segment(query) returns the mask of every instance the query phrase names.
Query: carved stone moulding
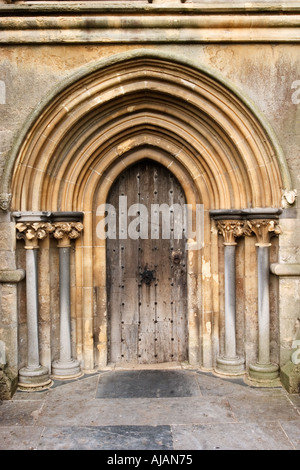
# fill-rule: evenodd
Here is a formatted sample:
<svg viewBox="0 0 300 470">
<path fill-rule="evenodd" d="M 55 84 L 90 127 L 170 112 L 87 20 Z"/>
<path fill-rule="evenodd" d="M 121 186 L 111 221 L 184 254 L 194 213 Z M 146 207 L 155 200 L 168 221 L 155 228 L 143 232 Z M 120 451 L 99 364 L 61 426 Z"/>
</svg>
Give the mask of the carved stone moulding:
<svg viewBox="0 0 300 470">
<path fill-rule="evenodd" d="M 0 208 L 2 211 L 6 211 L 9 210 L 12 197 L 12 194 L 8 193 L 0 193 Z"/>
<path fill-rule="evenodd" d="M 272 208 L 266 207 L 268 208 L 254 208 L 244 209 L 240 212 L 242 212 L 242 216 L 248 220 L 255 219 L 271 219 L 278 220 L 283 211 L 282 208 Z"/>
<path fill-rule="evenodd" d="M 38 248 L 38 241 L 46 238 L 47 234 L 51 233 L 54 229 L 52 225 L 48 222 L 18 222 L 16 225 L 17 233 L 16 235 L 17 239 L 23 239 L 25 242 L 25 248 Z"/>
<path fill-rule="evenodd" d="M 16 211 L 18 212 L 13 212 L 12 215 L 16 220 L 19 223 L 24 223 L 45 222 L 50 222 L 51 212 L 47 211 Z"/>
<path fill-rule="evenodd" d="M 214 210 L 210 210 L 210 216 L 215 220 L 242 220 L 243 218 L 243 211 L 238 209 L 218 209 Z"/>
<path fill-rule="evenodd" d="M 81 222 L 83 218 L 83 212 L 71 212 L 62 211 L 58 212 L 42 211 L 17 211 L 12 213 L 12 216 L 19 222 Z"/>
<path fill-rule="evenodd" d="M 264 208 L 259 208 L 237 209 L 222 209 L 210 210 L 210 216 L 215 220 L 226 220 L 228 219 L 235 220 L 248 219 L 246 220 L 257 219 L 279 219 L 279 217 L 283 212 L 281 208 L 273 208 L 268 207 Z"/>
<path fill-rule="evenodd" d="M 235 238 L 247 235 L 251 232 L 246 222 L 243 217 L 243 210 L 213 210 L 209 212 L 211 216 L 216 222 L 216 224 L 219 234 L 223 235 L 224 241 L 224 245 L 236 245 Z"/>
<path fill-rule="evenodd" d="M 219 233 L 223 234 L 225 240 L 230 236 L 232 240 L 237 236 L 250 235 L 255 232 L 259 240 L 266 241 L 270 235 L 279 235 L 281 232 L 278 222 L 279 217 L 282 212 L 282 208 L 252 208 L 254 209 L 232 210 L 211 210 L 210 215 L 216 222 Z"/>
<path fill-rule="evenodd" d="M 51 216 L 50 217 L 52 222 L 81 222 L 83 218 L 83 212 L 72 212 L 62 211 L 60 212 L 50 212 Z"/>
<path fill-rule="evenodd" d="M 83 218 L 83 212 L 59 212 L 37 211 L 24 211 L 22 212 L 15 212 L 12 214 L 16 221 L 17 239 L 24 239 L 26 248 L 38 248 L 38 240 L 42 240 L 49 234 L 58 240 L 61 240 L 61 243 L 67 243 L 72 239 L 77 239 L 84 226 L 81 222 Z"/>
</svg>

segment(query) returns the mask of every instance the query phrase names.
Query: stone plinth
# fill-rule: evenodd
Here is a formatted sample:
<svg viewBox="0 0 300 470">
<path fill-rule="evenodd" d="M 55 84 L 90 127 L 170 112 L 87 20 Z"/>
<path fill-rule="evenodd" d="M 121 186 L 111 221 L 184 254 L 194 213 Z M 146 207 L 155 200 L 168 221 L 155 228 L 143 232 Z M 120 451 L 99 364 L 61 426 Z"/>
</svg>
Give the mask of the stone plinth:
<svg viewBox="0 0 300 470">
<path fill-rule="evenodd" d="M 3 400 L 7 400 L 11 399 L 15 392 L 17 388 L 18 384 L 18 373 L 6 365 L 2 364 L 0 364 L 0 399 Z"/>
<path fill-rule="evenodd" d="M 281 366 L 280 375 L 280 379 L 282 384 L 289 393 L 294 394 L 299 394 L 300 392 L 300 364 L 297 365 L 290 361 L 287 363 L 282 367 Z"/>
</svg>

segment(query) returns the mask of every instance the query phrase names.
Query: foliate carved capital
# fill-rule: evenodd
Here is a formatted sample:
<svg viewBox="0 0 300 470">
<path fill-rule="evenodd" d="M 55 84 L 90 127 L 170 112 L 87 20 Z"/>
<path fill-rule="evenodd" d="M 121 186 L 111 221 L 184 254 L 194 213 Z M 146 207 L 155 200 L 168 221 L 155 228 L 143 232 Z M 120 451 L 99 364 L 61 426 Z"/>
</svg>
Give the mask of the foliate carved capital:
<svg viewBox="0 0 300 470">
<path fill-rule="evenodd" d="M 83 224 L 80 222 L 57 222 L 52 224 L 53 229 L 52 236 L 58 240 L 58 246 L 70 246 L 70 241 L 78 238 L 83 229 Z"/>
<path fill-rule="evenodd" d="M 238 237 L 245 235 L 245 222 L 241 220 L 232 220 L 226 219 L 228 220 L 219 220 L 216 222 L 217 228 L 220 234 L 222 234 L 224 239 L 224 244 L 229 245 L 236 245 L 235 238 Z"/>
<path fill-rule="evenodd" d="M 23 239 L 25 242 L 25 248 L 29 249 L 32 248 L 38 248 L 38 242 L 46 237 L 48 234 L 53 232 L 53 228 L 51 224 L 47 222 L 36 222 L 32 223 L 28 222 L 24 223 L 21 222 L 16 224 L 17 235 L 16 233 L 17 239 Z"/>
<path fill-rule="evenodd" d="M 277 220 L 269 219 L 255 219 L 253 220 L 248 220 L 247 223 L 251 231 L 255 233 L 258 242 L 257 245 L 262 246 L 270 246 L 270 237 L 281 234 L 281 229 L 279 225 Z"/>
</svg>

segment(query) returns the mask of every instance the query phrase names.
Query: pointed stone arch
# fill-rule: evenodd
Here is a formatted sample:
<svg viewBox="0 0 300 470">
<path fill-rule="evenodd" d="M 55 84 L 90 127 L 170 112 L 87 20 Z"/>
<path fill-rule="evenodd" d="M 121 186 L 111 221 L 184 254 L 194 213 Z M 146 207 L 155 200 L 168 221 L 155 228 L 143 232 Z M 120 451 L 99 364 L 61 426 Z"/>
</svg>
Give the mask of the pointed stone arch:
<svg viewBox="0 0 300 470">
<path fill-rule="evenodd" d="M 184 158 L 180 155 L 185 153 L 184 165 L 189 168 L 191 161 L 197 168 L 197 173 L 193 178 L 200 178 L 209 190 L 211 208 L 279 206 L 282 189 L 290 189 L 290 178 L 284 156 L 274 134 L 254 106 L 229 83 L 210 71 L 172 56 L 144 51 L 137 51 L 117 56 L 86 67 L 55 90 L 52 96 L 35 111 L 29 123 L 20 135 L 12 152 L 2 179 L 2 192 L 9 192 L 12 187 L 14 209 L 54 208 L 64 210 L 72 204 L 84 209 L 84 202 L 80 197 L 78 188 L 93 169 L 102 160 L 104 171 L 109 158 L 117 158 L 132 147 L 138 145 L 134 141 L 150 134 L 155 135 L 159 146 L 173 148 L 170 152 L 175 158 Z M 72 192 L 66 188 L 71 185 L 75 185 Z M 62 198 L 62 193 L 73 195 Z M 58 196 L 53 198 L 53 189 Z"/>
<path fill-rule="evenodd" d="M 189 356 L 192 362 L 211 369 L 218 340 L 217 326 L 212 329 L 212 315 L 217 306 L 213 304 L 213 294 L 218 289 L 213 284 L 213 272 L 217 273 L 218 266 L 211 267 L 211 259 L 216 260 L 217 233 L 211 233 L 209 214 L 210 209 L 243 209 L 253 207 L 279 207 L 283 190 L 292 188 L 284 156 L 273 132 L 253 104 L 229 83 L 211 71 L 183 59 L 165 54 L 142 50 L 122 54 L 86 67 L 65 82 L 37 109 L 17 140 L 2 177 L 2 193 L 12 193 L 12 209 L 20 211 L 83 211 L 85 231 L 77 243 L 76 256 L 76 316 L 81 322 L 78 351 L 86 369 L 93 369 L 95 362 L 95 347 L 99 356 L 97 366 L 106 362 L 105 275 L 105 247 L 95 239 L 95 213 L 98 202 L 104 202 L 112 183 L 126 166 L 149 156 L 169 168 L 181 183 L 188 201 L 202 203 L 205 211 L 205 245 L 202 252 L 196 254 L 190 262 L 189 322 L 191 326 L 189 342 Z M 97 332 L 93 331 L 94 303 L 95 287 L 102 306 L 98 314 L 100 320 Z M 199 300 L 202 291 L 201 306 Z"/>
</svg>

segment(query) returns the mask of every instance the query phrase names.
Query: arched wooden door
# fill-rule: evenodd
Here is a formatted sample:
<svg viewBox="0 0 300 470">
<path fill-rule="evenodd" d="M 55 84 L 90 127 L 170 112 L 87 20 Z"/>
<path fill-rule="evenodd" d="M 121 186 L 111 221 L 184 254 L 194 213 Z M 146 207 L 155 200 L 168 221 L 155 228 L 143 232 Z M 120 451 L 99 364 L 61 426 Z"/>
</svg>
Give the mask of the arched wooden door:
<svg viewBox="0 0 300 470">
<path fill-rule="evenodd" d="M 185 197 L 181 186 L 169 170 L 150 160 L 143 160 L 124 171 L 115 182 L 110 192 L 107 202 L 116 209 L 116 237 L 107 237 L 108 334 L 109 360 L 113 363 L 157 363 L 186 360 L 188 352 L 187 297 L 187 287 L 185 239 L 185 232 L 182 220 Z"/>
</svg>

